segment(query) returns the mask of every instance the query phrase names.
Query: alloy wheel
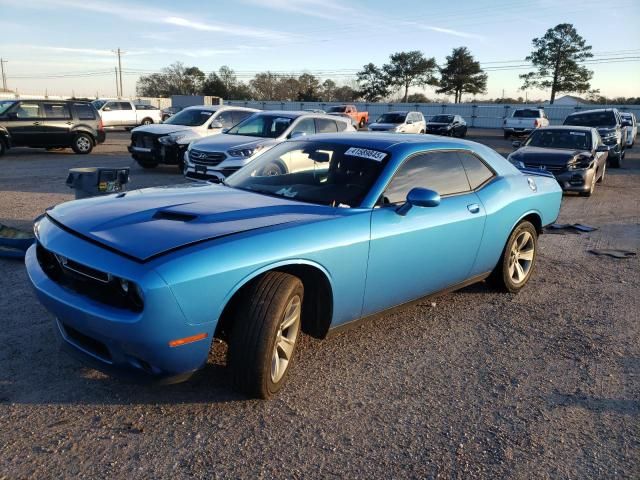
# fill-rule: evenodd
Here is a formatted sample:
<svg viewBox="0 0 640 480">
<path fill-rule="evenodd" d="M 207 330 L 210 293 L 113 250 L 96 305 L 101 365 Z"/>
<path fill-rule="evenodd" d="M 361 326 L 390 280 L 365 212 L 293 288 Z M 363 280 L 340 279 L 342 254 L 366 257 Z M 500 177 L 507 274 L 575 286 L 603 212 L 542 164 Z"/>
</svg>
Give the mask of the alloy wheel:
<svg viewBox="0 0 640 480">
<path fill-rule="evenodd" d="M 535 252 L 535 242 L 532 234 L 527 231 L 522 231 L 516 238 L 512 244 L 509 261 L 508 269 L 512 282 L 517 285 L 522 284 L 527 278 L 533 264 Z"/>
<path fill-rule="evenodd" d="M 279 382 L 284 375 L 290 363 L 294 350 L 300 329 L 301 309 L 301 301 L 300 296 L 294 295 L 289 302 L 285 310 L 282 322 L 280 324 L 277 332 L 272 356 L 271 369 L 271 379 L 273 383 Z"/>
<path fill-rule="evenodd" d="M 88 152 L 91 148 L 91 143 L 89 139 L 85 136 L 79 136 L 76 141 L 76 145 L 79 151 L 82 152 Z"/>
</svg>

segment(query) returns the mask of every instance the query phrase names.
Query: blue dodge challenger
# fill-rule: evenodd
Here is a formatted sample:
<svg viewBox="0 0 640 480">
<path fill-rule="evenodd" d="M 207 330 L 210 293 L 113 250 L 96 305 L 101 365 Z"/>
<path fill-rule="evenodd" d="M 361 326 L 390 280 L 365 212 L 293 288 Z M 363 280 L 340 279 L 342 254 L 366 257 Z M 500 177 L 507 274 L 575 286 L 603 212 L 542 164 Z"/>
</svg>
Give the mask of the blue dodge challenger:
<svg viewBox="0 0 640 480">
<path fill-rule="evenodd" d="M 214 336 L 228 341 L 228 364 L 237 387 L 251 396 L 267 398 L 279 391 L 286 379 L 302 331 L 320 339 L 334 329 L 418 299 L 487 279 L 506 292 L 518 292 L 530 279 L 536 262 L 538 234 L 558 217 L 562 192 L 553 176 L 541 170 L 519 170 L 490 148 L 468 141 L 420 135 L 343 133 L 298 137 L 270 149 L 222 183 L 154 188 L 70 202 L 50 208 L 34 225 L 37 241 L 25 256 L 28 275 L 41 302 L 53 313 L 62 345 L 94 367 L 112 374 L 170 382 L 184 380 L 206 363 Z"/>
</svg>

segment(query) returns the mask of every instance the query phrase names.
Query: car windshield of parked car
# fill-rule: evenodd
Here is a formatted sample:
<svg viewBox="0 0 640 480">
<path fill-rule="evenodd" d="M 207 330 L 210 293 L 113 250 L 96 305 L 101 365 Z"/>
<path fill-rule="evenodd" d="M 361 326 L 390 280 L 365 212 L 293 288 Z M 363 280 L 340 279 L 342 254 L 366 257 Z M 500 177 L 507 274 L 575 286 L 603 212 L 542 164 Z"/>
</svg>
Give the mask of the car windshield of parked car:
<svg viewBox="0 0 640 480">
<path fill-rule="evenodd" d="M 434 116 L 431 120 L 431 122 L 438 123 L 449 123 L 453 121 L 454 117 L 453 115 L 436 115 L 438 116 Z"/>
<path fill-rule="evenodd" d="M 540 118 L 540 112 L 537 110 L 525 109 L 523 110 L 516 110 L 513 115 L 514 118 Z"/>
<path fill-rule="evenodd" d="M 613 112 L 609 111 L 610 112 L 597 112 L 569 115 L 564 122 L 565 125 L 598 127 L 616 127 L 616 119 Z"/>
<path fill-rule="evenodd" d="M 90 103 L 94 106 L 94 107 L 96 110 L 100 110 L 107 102 L 106 100 L 95 100 Z"/>
<path fill-rule="evenodd" d="M 232 128 L 228 130 L 227 134 L 269 138 L 276 138 L 284 133 L 294 120 L 293 118 L 275 115 L 263 114 L 249 117 Z"/>
<path fill-rule="evenodd" d="M 0 115 L 4 114 L 5 112 L 9 110 L 9 108 L 16 102 L 14 101 L 0 101 Z"/>
<path fill-rule="evenodd" d="M 335 107 L 330 107 L 328 111 L 330 113 L 341 113 L 346 112 L 346 107 L 344 106 L 333 106 Z"/>
<path fill-rule="evenodd" d="M 379 123 L 384 123 L 399 124 L 404 122 L 406 118 L 406 114 L 402 113 L 386 113 L 379 117 L 377 121 Z"/>
<path fill-rule="evenodd" d="M 189 110 L 184 110 L 168 118 L 164 123 L 167 124 L 187 126 L 194 127 L 203 125 L 215 112 L 210 110 L 188 109 Z"/>
<path fill-rule="evenodd" d="M 590 132 L 574 130 L 548 130 L 538 130 L 532 133 L 524 145 L 532 147 L 567 149 L 591 150 L 592 141 Z"/>
<path fill-rule="evenodd" d="M 337 207 L 358 207 L 380 174 L 390 156 L 389 152 L 357 146 L 313 141 L 284 142 L 269 150 L 227 179 L 226 184 L 231 187 L 294 200 Z"/>
</svg>

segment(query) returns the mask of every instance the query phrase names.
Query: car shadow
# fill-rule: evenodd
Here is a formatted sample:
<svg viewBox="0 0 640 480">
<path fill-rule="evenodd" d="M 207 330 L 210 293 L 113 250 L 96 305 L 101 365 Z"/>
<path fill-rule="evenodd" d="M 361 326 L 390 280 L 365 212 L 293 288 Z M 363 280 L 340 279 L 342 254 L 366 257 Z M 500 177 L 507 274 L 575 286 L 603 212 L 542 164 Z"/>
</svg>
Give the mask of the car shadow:
<svg viewBox="0 0 640 480">
<path fill-rule="evenodd" d="M 578 392 L 571 394 L 566 394 L 555 391 L 549 397 L 548 401 L 550 408 L 567 407 L 577 407 L 589 410 L 595 412 L 610 412 L 628 415 L 636 415 L 640 414 L 640 400 L 634 399 L 617 399 L 591 396 L 582 392 Z"/>
</svg>

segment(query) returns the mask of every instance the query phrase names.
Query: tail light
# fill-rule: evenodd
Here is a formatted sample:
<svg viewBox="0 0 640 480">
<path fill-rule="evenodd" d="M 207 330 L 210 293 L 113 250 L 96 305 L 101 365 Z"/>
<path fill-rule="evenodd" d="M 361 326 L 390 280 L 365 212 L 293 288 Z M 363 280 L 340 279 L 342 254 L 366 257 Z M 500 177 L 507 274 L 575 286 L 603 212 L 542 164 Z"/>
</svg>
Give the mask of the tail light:
<svg viewBox="0 0 640 480">
<path fill-rule="evenodd" d="M 99 119 L 98 125 L 98 129 L 99 131 L 103 131 L 104 130 L 104 126 L 101 116 Z"/>
<path fill-rule="evenodd" d="M 541 123 L 539 119 L 535 119 L 534 123 L 534 127 L 538 128 L 539 127 L 541 126 Z"/>
</svg>

